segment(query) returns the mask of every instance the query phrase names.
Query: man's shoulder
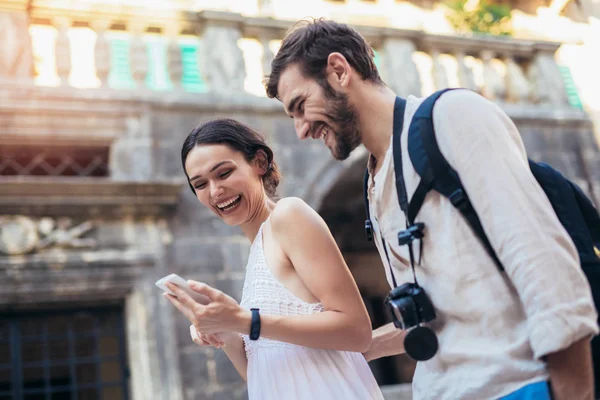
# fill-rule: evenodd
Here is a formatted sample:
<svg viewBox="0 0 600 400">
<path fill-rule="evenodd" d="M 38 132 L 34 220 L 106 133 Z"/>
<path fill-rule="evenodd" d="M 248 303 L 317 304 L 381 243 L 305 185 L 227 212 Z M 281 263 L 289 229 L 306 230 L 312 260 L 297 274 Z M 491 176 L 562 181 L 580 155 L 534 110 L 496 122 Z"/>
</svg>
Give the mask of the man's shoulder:
<svg viewBox="0 0 600 400">
<path fill-rule="evenodd" d="M 443 93 L 437 100 L 433 108 L 432 115 L 433 122 L 436 132 L 441 133 L 446 136 L 451 136 L 459 134 L 462 136 L 469 136 L 467 131 L 476 130 L 480 133 L 481 127 L 486 126 L 488 130 L 492 130 L 501 129 L 503 124 L 508 117 L 502 108 L 496 103 L 469 89 L 456 89 Z M 427 97 L 418 100 L 420 105 Z M 438 136 L 438 141 L 442 138 Z"/>
<path fill-rule="evenodd" d="M 476 92 L 466 89 L 455 89 L 444 93 L 438 98 L 433 109 L 433 116 L 436 127 L 441 124 L 445 124 L 451 120 L 456 116 L 460 116 L 464 117 L 475 111 L 486 114 L 501 112 L 500 108 L 490 101 Z M 407 121 L 411 122 L 418 109 L 429 96 L 418 97 L 410 94 L 406 99 L 407 103 L 407 110 L 405 116 Z"/>
<path fill-rule="evenodd" d="M 432 117 L 436 140 L 441 152 L 451 164 L 459 159 L 469 159 L 474 145 L 478 145 L 479 151 L 492 151 L 492 143 L 496 144 L 511 142 L 517 144 L 520 150 L 525 154 L 517 128 L 511 122 L 509 117 L 501 107 L 494 102 L 471 90 L 465 89 L 456 89 L 444 93 L 434 104 Z M 500 146 L 493 151 L 510 151 L 505 147 Z M 487 144 L 487 149 L 483 150 L 482 146 Z M 426 99 L 417 99 L 422 102 Z"/>
<path fill-rule="evenodd" d="M 465 112 L 476 109 L 483 108 L 487 108 L 495 104 L 481 95 L 471 90 L 458 88 L 458 89 L 449 90 L 441 95 L 436 102 L 433 111 L 435 116 L 436 115 L 448 113 Z M 409 102 L 418 106 L 420 106 L 429 96 L 417 98 L 418 97 L 409 96 Z"/>
</svg>

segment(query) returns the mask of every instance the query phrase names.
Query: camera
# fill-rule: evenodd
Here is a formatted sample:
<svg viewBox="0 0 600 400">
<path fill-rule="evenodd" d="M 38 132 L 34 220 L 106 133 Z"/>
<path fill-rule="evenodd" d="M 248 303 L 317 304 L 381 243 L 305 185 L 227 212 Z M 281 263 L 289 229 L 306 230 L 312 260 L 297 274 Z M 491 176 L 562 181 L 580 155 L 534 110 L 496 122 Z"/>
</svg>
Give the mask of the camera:
<svg viewBox="0 0 600 400">
<path fill-rule="evenodd" d="M 414 283 L 406 283 L 391 291 L 386 298 L 385 302 L 392 315 L 396 327 L 403 330 L 411 328 L 425 322 L 429 322 L 435 319 L 436 316 L 434 308 L 429 298 L 426 294 L 423 288 Z"/>
<path fill-rule="evenodd" d="M 392 315 L 394 325 L 396 328 L 408 331 L 405 337 L 404 344 L 405 350 L 408 355 L 415 360 L 420 361 L 424 361 L 431 358 L 436 354 L 438 347 L 437 335 L 429 328 L 420 324 L 432 321 L 436 318 L 435 310 L 429 298 L 422 287 L 415 283 L 405 283 L 391 291 L 384 302 Z"/>
</svg>

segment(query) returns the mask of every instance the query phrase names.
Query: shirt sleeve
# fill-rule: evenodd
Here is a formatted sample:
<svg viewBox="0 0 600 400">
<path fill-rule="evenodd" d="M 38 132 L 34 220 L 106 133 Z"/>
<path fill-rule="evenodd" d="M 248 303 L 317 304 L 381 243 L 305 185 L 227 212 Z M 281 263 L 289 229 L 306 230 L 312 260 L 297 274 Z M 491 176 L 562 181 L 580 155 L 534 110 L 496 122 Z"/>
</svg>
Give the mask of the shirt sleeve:
<svg viewBox="0 0 600 400">
<path fill-rule="evenodd" d="M 597 314 L 593 303 L 589 284 L 581 268 L 577 251 L 570 237 L 559 221 L 548 199 L 530 171 L 525 149 L 517 128 L 508 116 L 494 103 L 471 91 L 457 90 L 445 94 L 436 103 L 433 116 L 436 135 L 441 152 L 458 173 L 489 240 L 517 292 L 526 313 L 530 344 L 537 359 L 564 349 L 579 340 L 598 333 Z"/>
</svg>

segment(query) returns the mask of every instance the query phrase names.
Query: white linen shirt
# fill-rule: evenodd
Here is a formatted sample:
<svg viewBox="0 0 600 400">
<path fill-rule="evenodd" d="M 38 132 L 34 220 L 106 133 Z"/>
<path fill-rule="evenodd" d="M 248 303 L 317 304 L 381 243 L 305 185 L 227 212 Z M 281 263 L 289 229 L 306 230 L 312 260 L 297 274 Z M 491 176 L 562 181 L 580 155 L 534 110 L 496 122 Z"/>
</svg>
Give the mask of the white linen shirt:
<svg viewBox="0 0 600 400">
<path fill-rule="evenodd" d="M 434 191 L 428 194 L 415 221 L 426 223 L 422 262 L 416 269 L 417 280 L 432 300 L 438 317 L 430 325 L 438 336 L 439 350 L 433 359 L 418 363 L 413 380 L 413 399 L 488 399 L 502 397 L 530 383 L 549 379 L 542 357 L 565 348 L 581 339 L 598 333 L 597 316 L 589 285 L 581 269 L 575 246 L 560 223 L 543 191 L 529 170 L 525 149 L 516 126 L 498 106 L 471 91 L 457 90 L 444 94 L 435 104 L 433 118 L 439 148 L 450 164 L 458 173 L 490 241 L 505 269 L 502 274 L 464 218 L 445 197 Z M 397 284 L 413 281 L 407 246 L 398 246 L 397 233 L 405 228 L 405 217 L 398 204 L 391 142 L 377 175 L 373 176 L 373 160 L 369 160 L 370 177 L 368 191 L 375 241 L 386 270 L 386 275 L 391 287 L 392 283 L 381 238 L 385 239 Z M 401 144 L 405 185 L 410 200 L 420 180 L 410 160 L 407 149 L 407 131 L 414 113 L 423 100 L 410 96 L 407 100 Z M 418 261 L 418 241 L 413 247 Z"/>
</svg>

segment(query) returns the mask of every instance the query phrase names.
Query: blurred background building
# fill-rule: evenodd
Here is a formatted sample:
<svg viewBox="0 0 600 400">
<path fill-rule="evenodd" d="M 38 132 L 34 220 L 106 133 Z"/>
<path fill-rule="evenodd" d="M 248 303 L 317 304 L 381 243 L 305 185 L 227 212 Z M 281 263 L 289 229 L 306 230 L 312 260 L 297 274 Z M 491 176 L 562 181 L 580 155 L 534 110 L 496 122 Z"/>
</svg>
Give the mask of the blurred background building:
<svg viewBox="0 0 600 400">
<path fill-rule="evenodd" d="M 335 162 L 320 142 L 300 144 L 279 103 L 265 97 L 261 82 L 285 32 L 297 18 L 324 16 L 355 25 L 376 50 L 376 62 L 385 81 L 400 95 L 426 95 L 446 86 L 468 87 L 499 103 L 517 123 L 531 157 L 552 163 L 600 203 L 600 78 L 600 0 L 406 0 L 195 0 L 0 0 L 0 400 L 46 399 L 113 400 L 245 399 L 245 386 L 222 351 L 198 348 L 189 338 L 188 323 L 161 296 L 153 282 L 170 272 L 212 284 L 239 299 L 249 245 L 244 237 L 199 206 L 184 181 L 180 160 L 180 144 L 192 127 L 212 117 L 235 117 L 265 134 L 285 175 L 280 194 L 301 196 L 326 219 L 360 287 L 375 327 L 389 321 L 381 302 L 389 290 L 375 247 L 365 240 L 361 182 L 367 155 L 361 148 L 346 162 Z M 410 398 L 410 381 L 414 364 L 405 357 L 393 357 L 370 363 L 390 399 Z"/>
</svg>

